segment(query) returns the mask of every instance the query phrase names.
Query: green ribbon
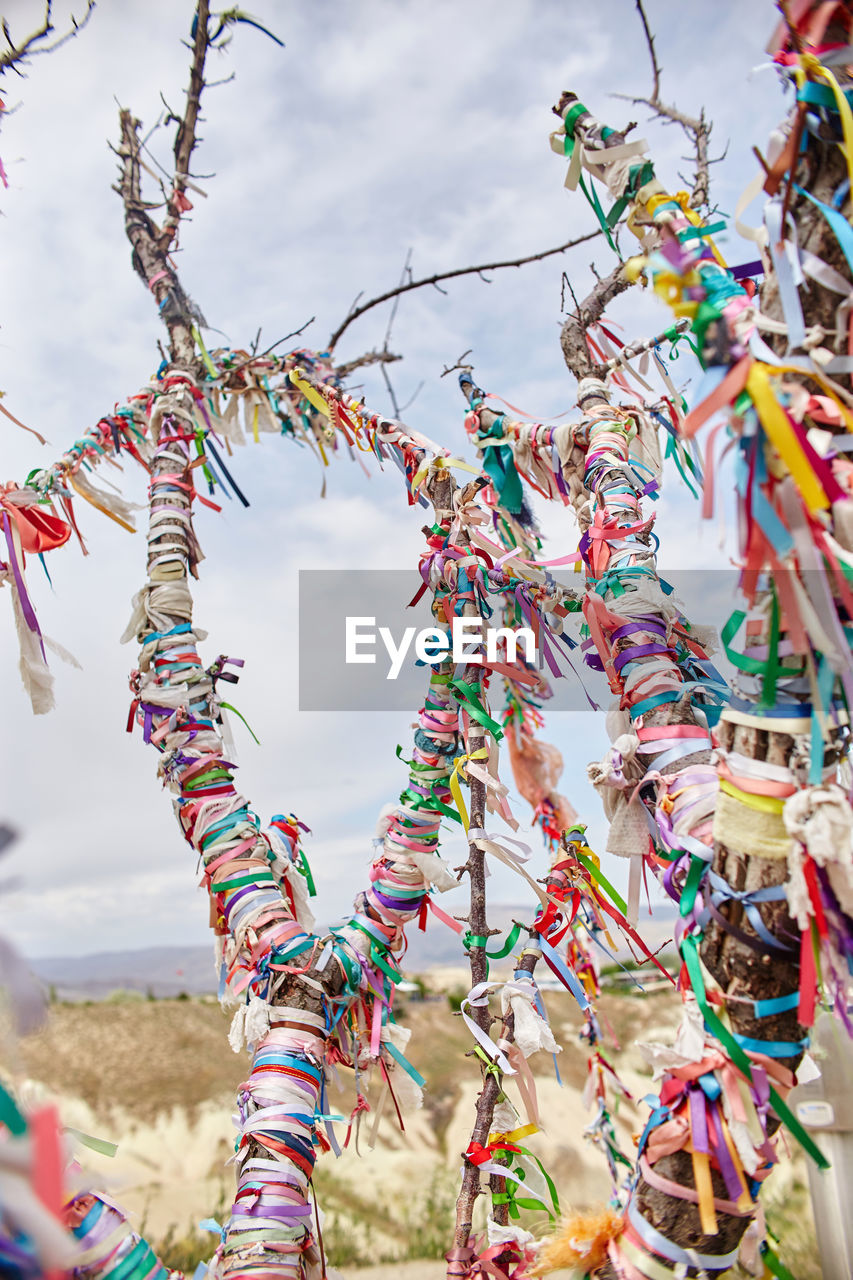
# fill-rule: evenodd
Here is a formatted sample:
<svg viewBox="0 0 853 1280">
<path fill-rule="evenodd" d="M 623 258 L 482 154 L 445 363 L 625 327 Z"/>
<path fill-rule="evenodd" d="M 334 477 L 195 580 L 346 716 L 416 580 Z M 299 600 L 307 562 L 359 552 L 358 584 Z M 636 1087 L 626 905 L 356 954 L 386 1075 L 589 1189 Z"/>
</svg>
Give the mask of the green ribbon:
<svg viewBox="0 0 853 1280">
<path fill-rule="evenodd" d="M 781 1261 L 765 1239 L 759 1246 L 759 1250 L 766 1267 L 779 1280 L 795 1280 L 794 1276 Z"/>
<path fill-rule="evenodd" d="M 704 876 L 708 868 L 708 862 L 694 854 L 690 860 L 690 867 L 679 902 L 679 912 L 682 917 L 686 917 L 692 912 L 698 890 Z"/>
<path fill-rule="evenodd" d="M 478 698 L 474 694 L 470 685 L 461 680 L 449 680 L 449 687 L 458 701 L 463 701 L 469 714 L 487 729 L 498 742 L 504 735 L 501 726 L 488 715 Z"/>
<path fill-rule="evenodd" d="M 731 615 L 720 632 L 720 636 L 727 656 L 730 662 L 740 670 L 751 674 L 766 675 L 768 663 L 761 659 L 753 658 L 737 651 L 732 648 L 730 642 L 742 625 L 746 618 L 746 613 L 741 610 L 736 610 Z"/>
<path fill-rule="evenodd" d="M 482 949 L 486 960 L 486 978 L 489 974 L 489 960 L 505 958 L 515 948 L 522 926 L 514 923 L 502 947 L 494 951 L 487 951 L 488 936 L 474 934 L 470 929 L 465 931 L 462 940 L 463 947 L 467 953 L 473 946 Z"/>
<path fill-rule="evenodd" d="M 523 495 L 521 480 L 515 464 L 511 445 L 503 443 L 490 443 L 504 435 L 504 415 L 500 414 L 488 429 L 480 429 L 473 439 L 483 453 L 483 468 L 497 491 L 502 506 L 512 514 L 517 515 L 522 511 Z"/>
<path fill-rule="evenodd" d="M 579 187 L 593 210 L 609 246 L 622 262 L 623 258 L 611 233 L 612 224 L 604 213 L 598 197 L 594 182 L 590 183 L 588 187 L 582 174 L 579 174 Z M 624 203 L 620 201 L 614 208 L 617 212 L 617 219 L 627 203 L 627 198 Z M 623 205 L 621 210 L 619 204 Z"/>
<path fill-rule="evenodd" d="M 299 850 L 300 862 L 298 869 L 301 875 L 305 878 L 309 897 L 316 897 L 316 888 L 315 884 L 308 860 L 304 852 L 300 846 Z"/>
<path fill-rule="evenodd" d="M 579 851 L 576 851 L 573 856 L 583 865 L 592 877 L 608 894 L 615 906 L 625 915 L 627 914 L 627 905 L 622 897 L 602 872 L 595 865 L 593 861 Z"/>
<path fill-rule="evenodd" d="M 705 1021 L 712 1033 L 723 1045 L 735 1065 L 741 1070 L 748 1080 L 752 1082 L 752 1065 L 747 1055 L 710 1006 L 707 999 L 698 952 L 698 943 L 695 934 L 687 934 L 681 940 L 681 954 L 687 968 L 694 994 Z M 772 1084 L 769 1089 L 771 1103 L 778 1117 L 821 1169 L 829 1169 L 830 1163 L 781 1098 Z"/>
<path fill-rule="evenodd" d="M 762 685 L 762 704 L 772 708 L 776 702 L 777 679 L 780 667 L 778 656 L 780 629 L 779 607 L 776 592 L 772 591 L 771 622 L 768 649 L 768 656 L 767 665 Z"/>
<path fill-rule="evenodd" d="M 424 1088 L 427 1082 L 425 1078 L 420 1074 L 391 1041 L 383 1042 L 385 1047 L 391 1055 L 419 1087 Z"/>
<path fill-rule="evenodd" d="M 574 127 L 576 122 L 579 117 L 585 114 L 590 114 L 588 108 L 578 100 L 570 109 L 566 114 L 564 122 L 564 128 L 566 135 L 570 140 L 574 141 Z"/>
<path fill-rule="evenodd" d="M 195 434 L 195 441 L 197 452 L 197 456 L 205 460 L 201 468 L 204 476 L 211 488 L 215 487 L 217 481 L 210 468 L 204 446 L 204 430 L 198 429 Z"/>
<path fill-rule="evenodd" d="M 434 807 L 438 809 L 444 816 L 453 820 L 462 825 L 462 819 L 460 814 L 454 809 L 444 803 L 435 793 L 435 784 L 430 785 L 430 794 L 434 802 Z M 422 800 L 424 797 L 416 797 Z M 415 795 L 418 793 L 411 793 Z"/>
<path fill-rule="evenodd" d="M 267 881 L 274 882 L 274 878 L 271 872 L 261 871 L 246 874 L 224 882 L 215 885 L 214 892 L 218 894 L 225 891 L 239 888 L 251 884 L 263 882 Z"/>
<path fill-rule="evenodd" d="M 14 1136 L 22 1136 L 27 1130 L 27 1124 L 15 1101 L 2 1085 L 0 1085 L 0 1121 L 9 1131 Z"/>
<path fill-rule="evenodd" d="M 492 1195 L 493 1204 L 508 1204 L 510 1217 L 519 1218 L 519 1207 L 535 1211 L 541 1210 L 547 1213 L 552 1221 L 560 1212 L 558 1195 L 553 1181 L 538 1158 L 528 1149 L 514 1143 L 518 1151 L 494 1154 L 506 1154 L 510 1159 L 510 1167 L 512 1167 L 511 1157 L 516 1154 L 523 1154 L 537 1165 L 548 1187 L 552 1203 L 553 1211 L 543 1202 L 536 1198 L 519 1196 L 517 1185 L 508 1179 L 505 1184 L 506 1192 Z M 527 1173 L 521 1165 L 516 1165 L 512 1170 L 523 1182 Z"/>
<path fill-rule="evenodd" d="M 495 951 L 486 951 L 486 955 L 492 959 L 504 958 L 509 955 L 516 945 L 521 929 L 520 924 L 514 924 L 511 929 L 503 946 Z"/>
<path fill-rule="evenodd" d="M 700 353 L 704 345 L 705 335 L 709 326 L 722 318 L 722 314 L 719 308 L 706 300 L 700 303 L 695 314 L 691 327 L 696 339 L 696 343 Z M 700 356 L 700 363 L 704 364 Z"/>
<path fill-rule="evenodd" d="M 780 661 L 778 653 L 780 633 L 780 614 L 777 596 L 774 591 L 771 609 L 770 632 L 768 639 L 768 659 L 758 659 L 737 651 L 730 645 L 731 641 L 745 620 L 746 614 L 741 610 L 735 610 L 727 621 L 720 634 L 726 654 L 732 664 L 741 671 L 762 676 L 762 697 L 759 707 L 771 707 L 775 705 L 778 678 L 781 671 L 796 674 L 798 667 L 788 666 Z"/>
<path fill-rule="evenodd" d="M 604 213 L 593 183 L 588 187 L 581 172 L 579 176 L 579 187 L 594 213 L 601 229 L 610 247 L 622 262 L 622 257 L 611 234 L 612 224 Z M 578 102 L 566 116 L 566 135 L 564 141 L 564 154 L 570 162 L 573 155 L 576 142 L 574 135 L 574 124 L 578 116 L 588 112 L 586 107 Z M 624 208 L 624 204 L 617 214 L 617 219 Z"/>
<path fill-rule="evenodd" d="M 142 1238 L 117 1266 L 105 1273 L 107 1280 L 130 1280 L 130 1276 L 145 1275 L 150 1271 L 152 1262 L 156 1260 L 156 1256 L 148 1242 Z"/>
<path fill-rule="evenodd" d="M 65 1125 L 64 1131 L 86 1147 L 103 1155 L 112 1158 L 116 1155 L 118 1148 L 117 1144 L 87 1134 L 71 1126 Z"/>
<path fill-rule="evenodd" d="M 678 233 L 678 240 L 683 243 L 688 240 L 709 238 L 713 235 L 723 232 L 727 229 L 727 225 L 724 219 L 710 225 L 696 226 L 690 225 Z"/>
<path fill-rule="evenodd" d="M 689 469 L 694 478 L 696 474 L 695 463 L 686 450 L 681 447 L 674 437 L 667 432 L 666 437 L 665 458 L 673 460 L 680 475 L 694 498 L 698 499 L 698 493 L 693 487 L 691 480 L 685 471 L 682 459 Z"/>
<path fill-rule="evenodd" d="M 334 942 L 332 948 L 333 953 L 340 964 L 347 977 L 347 995 L 352 995 L 359 991 L 361 978 L 361 967 L 352 957 L 347 946 L 342 943 L 337 935 L 333 933 Z"/>
<path fill-rule="evenodd" d="M 184 791 L 192 791 L 208 782 L 219 781 L 232 781 L 232 776 L 230 772 L 220 767 L 210 769 L 201 775 L 196 776 L 183 785 Z"/>
<path fill-rule="evenodd" d="M 494 1075 L 499 1087 L 502 1081 L 502 1073 L 500 1067 L 494 1062 L 490 1060 L 485 1052 L 479 1045 L 475 1045 L 473 1052 L 476 1057 L 480 1060 L 483 1068 L 486 1075 L 490 1074 Z"/>
<path fill-rule="evenodd" d="M 234 713 L 244 724 L 253 739 L 257 745 L 261 745 L 259 740 L 241 712 L 228 702 L 222 701 L 219 706 Z"/>
<path fill-rule="evenodd" d="M 348 922 L 350 927 L 357 929 L 368 938 L 370 945 L 370 953 L 373 963 L 395 984 L 400 981 L 400 972 L 392 968 L 383 955 L 378 944 L 371 934 L 356 919 L 352 919 Z"/>
</svg>

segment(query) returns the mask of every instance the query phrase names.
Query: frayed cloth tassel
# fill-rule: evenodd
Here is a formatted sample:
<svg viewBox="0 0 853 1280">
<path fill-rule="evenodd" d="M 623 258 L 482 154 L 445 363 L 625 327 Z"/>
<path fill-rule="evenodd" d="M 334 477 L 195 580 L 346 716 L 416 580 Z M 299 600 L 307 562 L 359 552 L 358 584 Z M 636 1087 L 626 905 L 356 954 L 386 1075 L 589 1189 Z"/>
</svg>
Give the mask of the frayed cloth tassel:
<svg viewBox="0 0 853 1280">
<path fill-rule="evenodd" d="M 583 1274 L 601 1267 L 606 1260 L 608 1243 L 622 1232 L 624 1221 L 620 1214 L 608 1207 L 588 1214 L 575 1214 L 563 1219 L 549 1238 L 545 1241 L 532 1275 L 539 1276 L 561 1269 L 573 1269 Z"/>
</svg>

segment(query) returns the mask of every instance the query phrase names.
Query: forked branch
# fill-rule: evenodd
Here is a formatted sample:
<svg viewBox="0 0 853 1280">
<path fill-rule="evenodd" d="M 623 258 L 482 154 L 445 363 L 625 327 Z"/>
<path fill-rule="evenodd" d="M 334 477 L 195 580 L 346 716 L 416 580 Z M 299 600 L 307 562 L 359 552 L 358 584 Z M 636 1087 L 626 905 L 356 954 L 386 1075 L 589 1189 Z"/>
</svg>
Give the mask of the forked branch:
<svg viewBox="0 0 853 1280">
<path fill-rule="evenodd" d="M 168 211 L 159 236 L 160 246 L 164 252 L 169 250 L 176 238 L 182 213 L 187 209 L 186 188 L 190 175 L 190 163 L 192 154 L 197 142 L 197 128 L 199 120 L 202 90 L 205 86 L 204 71 L 207 52 L 211 43 L 209 31 L 209 0 L 198 0 L 196 17 L 193 27 L 193 54 L 184 113 L 179 122 L 174 145 L 175 172 L 173 189 L 166 206 Z"/>
<path fill-rule="evenodd" d="M 567 366 L 579 381 L 584 377 L 603 376 L 604 366 L 598 365 L 592 360 L 586 338 L 587 331 L 600 320 L 611 301 L 630 287 L 631 283 L 625 272 L 623 263 L 619 263 L 607 276 L 598 279 L 594 287 L 579 305 L 576 311 L 566 319 L 561 330 L 561 346 Z"/>
<path fill-rule="evenodd" d="M 18 43 L 13 40 L 7 20 L 2 19 L 2 31 L 7 47 L 0 55 L 0 76 L 8 69 L 15 69 L 20 74 L 19 68 L 25 61 L 34 56 L 54 51 L 69 40 L 74 38 L 86 25 L 95 7 L 95 0 L 88 0 L 85 15 L 79 20 L 71 16 L 69 30 L 52 41 L 49 39 L 55 30 L 52 21 L 52 0 L 46 0 L 43 20 L 40 27 Z"/>
</svg>

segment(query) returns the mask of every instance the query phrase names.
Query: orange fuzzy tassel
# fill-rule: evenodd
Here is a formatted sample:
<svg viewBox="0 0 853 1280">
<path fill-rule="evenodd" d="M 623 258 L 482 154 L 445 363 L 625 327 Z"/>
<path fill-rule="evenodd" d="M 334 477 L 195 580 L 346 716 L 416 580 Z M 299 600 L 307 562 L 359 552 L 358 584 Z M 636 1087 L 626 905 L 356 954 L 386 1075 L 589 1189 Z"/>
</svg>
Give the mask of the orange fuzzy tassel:
<svg viewBox="0 0 853 1280">
<path fill-rule="evenodd" d="M 562 1220 L 552 1236 L 547 1239 L 531 1274 L 537 1277 L 559 1269 L 574 1269 L 584 1272 L 592 1271 L 602 1266 L 607 1259 L 607 1247 L 610 1241 L 620 1234 L 624 1225 L 622 1216 L 609 1207 L 589 1214 L 575 1214 Z"/>
</svg>

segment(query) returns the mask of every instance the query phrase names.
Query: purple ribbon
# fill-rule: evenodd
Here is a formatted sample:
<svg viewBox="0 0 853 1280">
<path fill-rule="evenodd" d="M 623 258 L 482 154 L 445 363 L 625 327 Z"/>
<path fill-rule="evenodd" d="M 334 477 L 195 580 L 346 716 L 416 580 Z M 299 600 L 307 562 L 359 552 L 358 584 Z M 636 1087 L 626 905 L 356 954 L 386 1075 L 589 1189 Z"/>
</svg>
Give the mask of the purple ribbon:
<svg viewBox="0 0 853 1280">
<path fill-rule="evenodd" d="M 9 515 L 5 510 L 3 516 L 3 525 L 10 558 L 10 562 L 16 585 L 23 615 L 29 628 L 38 638 L 42 656 L 46 663 L 46 656 L 42 637 L 34 609 L 29 599 L 21 570 L 17 559 Z"/>
</svg>

